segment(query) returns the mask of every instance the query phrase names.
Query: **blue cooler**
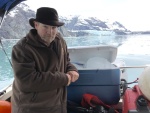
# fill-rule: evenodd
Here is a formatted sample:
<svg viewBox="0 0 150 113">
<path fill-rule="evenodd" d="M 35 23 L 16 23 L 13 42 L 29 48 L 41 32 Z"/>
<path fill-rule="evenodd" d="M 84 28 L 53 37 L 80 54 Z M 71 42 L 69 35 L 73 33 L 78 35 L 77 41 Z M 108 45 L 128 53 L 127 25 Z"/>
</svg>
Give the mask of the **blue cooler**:
<svg viewBox="0 0 150 113">
<path fill-rule="evenodd" d="M 119 68 L 116 68 L 112 69 L 102 69 L 92 70 L 94 69 L 88 70 L 79 70 L 79 78 L 76 82 L 69 84 L 71 85 L 67 87 L 68 91 L 68 100 L 72 101 L 76 103 L 80 104 L 82 99 L 83 94 L 87 94 L 85 93 L 91 94 L 96 96 L 102 101 L 106 104 L 113 105 L 118 103 L 120 99 L 120 73 L 121 73 Z"/>
</svg>

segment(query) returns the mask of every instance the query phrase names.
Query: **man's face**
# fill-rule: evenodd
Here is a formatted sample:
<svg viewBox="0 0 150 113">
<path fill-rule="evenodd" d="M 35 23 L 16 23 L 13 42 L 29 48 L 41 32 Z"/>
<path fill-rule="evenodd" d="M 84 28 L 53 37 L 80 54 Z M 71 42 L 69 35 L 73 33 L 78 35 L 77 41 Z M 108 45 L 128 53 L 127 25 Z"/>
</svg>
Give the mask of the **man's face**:
<svg viewBox="0 0 150 113">
<path fill-rule="evenodd" d="M 35 27 L 35 28 L 37 31 L 42 40 L 48 45 L 54 40 L 57 33 L 57 29 L 58 31 L 57 26 L 52 26 L 43 24 L 35 21 L 34 23 Z"/>
</svg>

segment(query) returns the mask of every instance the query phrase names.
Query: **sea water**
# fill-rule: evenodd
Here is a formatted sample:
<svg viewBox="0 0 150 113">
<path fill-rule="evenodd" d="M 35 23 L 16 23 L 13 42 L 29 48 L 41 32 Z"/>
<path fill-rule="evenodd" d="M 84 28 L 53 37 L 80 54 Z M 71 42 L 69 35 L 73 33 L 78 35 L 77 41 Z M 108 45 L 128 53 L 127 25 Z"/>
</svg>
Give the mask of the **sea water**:
<svg viewBox="0 0 150 113">
<path fill-rule="evenodd" d="M 126 69 L 128 77 L 128 82 L 132 82 L 136 80 L 141 74 L 142 73 L 144 68 L 134 68 L 136 66 L 140 66 L 142 67 L 150 64 L 150 49 L 149 51 L 150 45 L 150 35 L 125 35 L 121 36 L 111 35 L 105 35 L 101 36 L 95 36 L 77 37 L 64 37 L 65 41 L 66 40 L 68 47 L 77 46 L 88 46 L 104 44 L 105 45 L 112 45 L 118 47 L 117 59 L 122 59 L 125 61 L 126 65 L 127 66 L 129 66 L 134 67 L 132 68 L 128 68 Z M 12 83 L 13 79 L 13 73 L 11 65 L 11 56 L 12 46 L 19 40 L 11 39 L 2 39 L 2 45 L 0 45 L 0 89 L 1 89 L 7 86 Z"/>
</svg>

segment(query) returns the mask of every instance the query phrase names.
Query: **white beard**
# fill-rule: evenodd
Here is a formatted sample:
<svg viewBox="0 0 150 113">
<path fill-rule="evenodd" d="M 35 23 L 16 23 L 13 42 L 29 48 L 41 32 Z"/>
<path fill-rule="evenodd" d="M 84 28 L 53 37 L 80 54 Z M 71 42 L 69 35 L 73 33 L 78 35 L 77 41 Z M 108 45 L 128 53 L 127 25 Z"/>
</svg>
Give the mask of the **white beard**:
<svg viewBox="0 0 150 113">
<path fill-rule="evenodd" d="M 41 38 L 48 47 L 50 44 L 55 38 Z"/>
</svg>

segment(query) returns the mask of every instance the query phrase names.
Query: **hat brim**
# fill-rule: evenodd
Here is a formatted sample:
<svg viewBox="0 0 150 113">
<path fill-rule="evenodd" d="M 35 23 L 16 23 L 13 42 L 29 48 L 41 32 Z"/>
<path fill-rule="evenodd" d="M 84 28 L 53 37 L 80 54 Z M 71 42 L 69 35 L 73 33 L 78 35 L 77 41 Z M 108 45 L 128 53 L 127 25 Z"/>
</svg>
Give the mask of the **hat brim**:
<svg viewBox="0 0 150 113">
<path fill-rule="evenodd" d="M 64 23 L 63 22 L 53 21 L 39 21 L 33 18 L 32 18 L 30 19 L 29 20 L 29 24 L 34 28 L 35 28 L 34 24 L 34 20 L 35 21 L 48 25 L 55 26 L 59 27 L 64 25 Z"/>
</svg>

